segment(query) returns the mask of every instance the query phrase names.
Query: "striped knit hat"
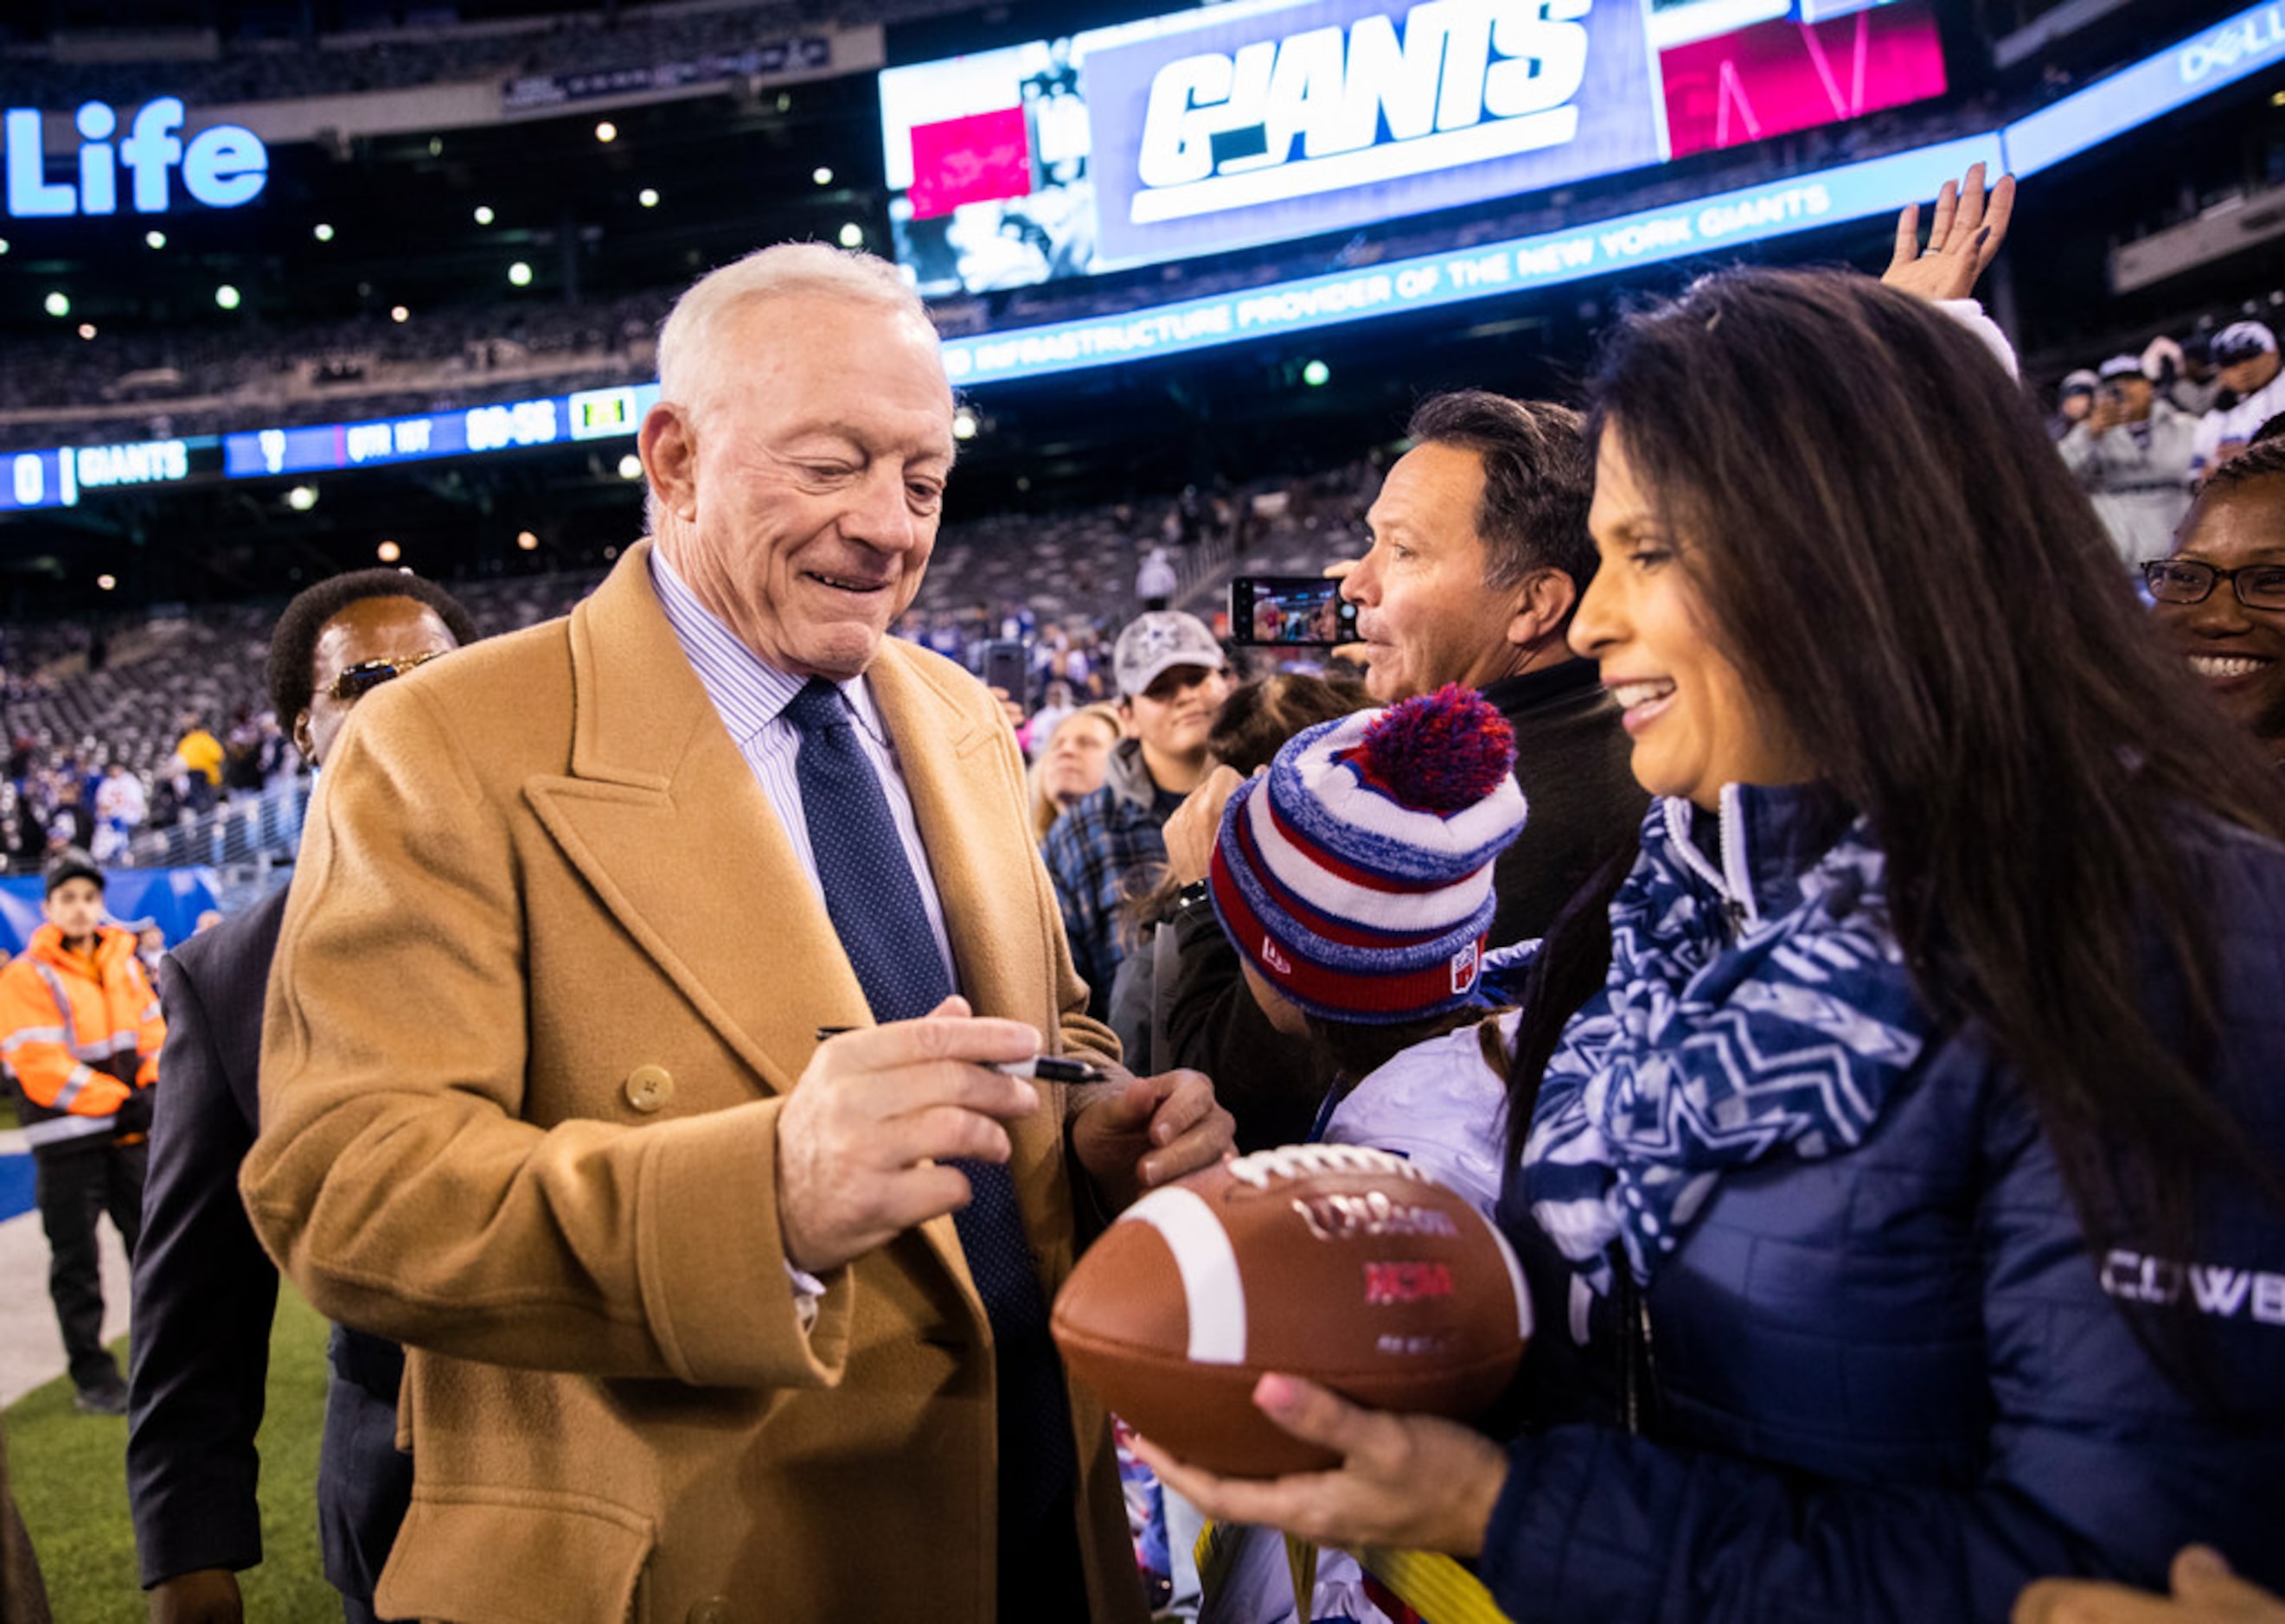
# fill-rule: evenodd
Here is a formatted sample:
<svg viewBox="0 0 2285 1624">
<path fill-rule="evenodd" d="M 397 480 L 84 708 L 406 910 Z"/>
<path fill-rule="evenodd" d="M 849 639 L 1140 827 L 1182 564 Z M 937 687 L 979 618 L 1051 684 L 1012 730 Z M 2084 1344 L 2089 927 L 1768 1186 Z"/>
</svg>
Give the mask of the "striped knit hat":
<svg viewBox="0 0 2285 1624">
<path fill-rule="evenodd" d="M 1266 773 L 1238 786 L 1226 805 L 1209 871 L 1211 898 L 1224 931 L 1269 985 L 1305 1012 L 1338 1022 L 1386 1024 L 1427 1017 L 1472 1001 L 1494 905 L 1492 862 L 1524 828 L 1527 805 L 1513 776 L 1514 737 L 1506 719 L 1474 691 L 1449 686 L 1434 694 L 1314 726 L 1284 745 Z"/>
</svg>

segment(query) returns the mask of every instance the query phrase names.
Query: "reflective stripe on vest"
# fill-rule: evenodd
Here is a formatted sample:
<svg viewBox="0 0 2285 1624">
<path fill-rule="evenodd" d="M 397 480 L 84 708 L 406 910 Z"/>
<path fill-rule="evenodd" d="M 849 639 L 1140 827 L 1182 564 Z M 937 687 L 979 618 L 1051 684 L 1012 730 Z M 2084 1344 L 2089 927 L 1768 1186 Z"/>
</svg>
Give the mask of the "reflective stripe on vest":
<svg viewBox="0 0 2285 1624">
<path fill-rule="evenodd" d="M 50 1109 L 66 1112 L 96 1075 L 86 1064 L 81 1063 L 75 1066 L 59 1089 L 56 1098 Z"/>
<path fill-rule="evenodd" d="M 69 1046 L 72 1034 L 67 1027 L 27 1027 L 10 1034 L 0 1044 L 0 1055 L 12 1054 L 18 1047 L 27 1043 L 48 1042 Z"/>
<path fill-rule="evenodd" d="M 40 1146 L 95 1134 L 107 1134 L 114 1131 L 117 1123 L 114 1116 L 61 1116 L 32 1123 L 21 1129 L 27 1148 L 36 1149 Z"/>
<path fill-rule="evenodd" d="M 138 1041 L 138 1034 L 131 1029 L 107 1034 L 84 1044 L 76 1040 L 75 1017 L 70 995 L 58 973 L 50 966 L 35 959 L 31 966 L 50 989 L 51 995 L 65 1022 L 65 1038 L 75 1059 L 90 1062 L 102 1062 L 123 1052 L 134 1052 Z M 94 984 L 100 992 L 104 987 L 99 978 Z"/>
</svg>

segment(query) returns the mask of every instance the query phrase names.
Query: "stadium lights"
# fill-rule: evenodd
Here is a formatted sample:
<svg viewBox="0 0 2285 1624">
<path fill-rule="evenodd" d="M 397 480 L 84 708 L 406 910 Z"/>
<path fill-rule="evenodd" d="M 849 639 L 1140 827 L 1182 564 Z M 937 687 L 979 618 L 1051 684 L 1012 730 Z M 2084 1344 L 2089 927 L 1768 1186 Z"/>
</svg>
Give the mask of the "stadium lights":
<svg viewBox="0 0 2285 1624">
<path fill-rule="evenodd" d="M 379 544 L 375 553 L 381 562 L 391 564 L 398 562 L 402 556 L 402 549 L 394 540 L 385 539 Z"/>
<path fill-rule="evenodd" d="M 167 240 L 165 233 L 160 231 L 153 230 L 145 233 L 145 239 L 146 246 L 155 251 L 165 247 Z"/>
<path fill-rule="evenodd" d="M 494 210 L 488 205 L 478 205 L 473 212 L 474 222 L 481 226 L 489 226 L 492 224 L 496 217 Z"/>
<path fill-rule="evenodd" d="M 334 229 L 329 223 L 318 223 L 313 228 L 313 235 L 316 240 L 321 243 L 331 242 L 335 235 Z"/>
<path fill-rule="evenodd" d="M 60 292 L 52 292 L 47 294 L 43 302 L 43 308 L 50 316 L 59 318 L 69 315 L 71 307 L 67 296 Z"/>
<path fill-rule="evenodd" d="M 82 323 L 77 329 L 78 336 L 84 341 L 92 341 L 97 335 L 98 330 L 95 325 L 90 323 Z"/>
<path fill-rule="evenodd" d="M 864 241 L 864 232 L 860 226 L 853 223 L 843 224 L 838 234 L 838 239 L 842 247 L 852 249 L 859 248 Z"/>
<path fill-rule="evenodd" d="M 319 493 L 315 485 L 299 484 L 288 490 L 286 498 L 287 505 L 294 512 L 305 513 L 312 509 L 318 500 Z"/>
<path fill-rule="evenodd" d="M 390 318 L 392 321 L 400 325 L 409 321 L 410 311 L 404 305 L 399 304 L 393 307 L 390 311 Z"/>
<path fill-rule="evenodd" d="M 955 410 L 953 424 L 953 432 L 955 438 L 963 441 L 974 438 L 980 430 L 980 422 L 975 412 L 970 407 L 963 405 Z"/>
<path fill-rule="evenodd" d="M 1313 358 L 1305 364 L 1301 371 L 1301 380 L 1306 386 L 1312 388 L 1323 387 L 1330 380 L 1330 368 L 1323 360 Z"/>
<path fill-rule="evenodd" d="M 813 171 L 813 182 L 819 186 L 829 185 L 834 178 L 834 172 L 829 167 L 821 166 Z"/>
<path fill-rule="evenodd" d="M 518 261 L 511 264 L 507 271 L 507 279 L 513 286 L 522 287 L 530 286 L 533 279 L 533 270 L 528 263 Z"/>
<path fill-rule="evenodd" d="M 5 239 L 0 239 L 0 255 L 4 255 L 9 250 L 9 245 Z"/>
<path fill-rule="evenodd" d="M 239 308 L 241 302 L 240 292 L 233 285 L 223 284 L 215 290 L 215 301 L 218 307 L 224 310 L 233 310 Z"/>
<path fill-rule="evenodd" d="M 98 590 L 108 592 L 115 589 L 117 583 L 115 577 L 108 572 L 98 576 L 96 582 Z"/>
<path fill-rule="evenodd" d="M 536 551 L 539 545 L 539 539 L 534 532 L 527 530 L 519 532 L 515 539 L 519 549 L 527 552 Z"/>
<path fill-rule="evenodd" d="M 594 135 L 599 143 L 609 144 L 616 140 L 619 132 L 615 123 L 608 120 L 598 122 L 594 128 Z"/>
<path fill-rule="evenodd" d="M 646 187 L 638 193 L 637 200 L 640 206 L 645 208 L 656 208 L 660 201 L 660 194 L 656 189 Z"/>
<path fill-rule="evenodd" d="M 617 471 L 621 478 L 631 481 L 642 477 L 643 468 L 640 456 L 631 452 L 622 456 L 617 466 Z"/>
<path fill-rule="evenodd" d="M 443 150 L 443 145 L 441 137 L 432 137 L 428 145 L 428 154 L 433 158 L 441 156 Z"/>
</svg>

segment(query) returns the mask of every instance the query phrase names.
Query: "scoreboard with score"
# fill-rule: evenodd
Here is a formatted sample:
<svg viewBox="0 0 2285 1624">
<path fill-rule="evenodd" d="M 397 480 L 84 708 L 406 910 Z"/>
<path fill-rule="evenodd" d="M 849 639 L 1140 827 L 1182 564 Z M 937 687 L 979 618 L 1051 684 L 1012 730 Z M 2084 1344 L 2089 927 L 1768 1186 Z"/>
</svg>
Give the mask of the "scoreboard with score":
<svg viewBox="0 0 2285 1624">
<path fill-rule="evenodd" d="M 238 432 L 222 436 L 224 475 L 231 478 L 257 478 L 335 471 L 349 468 L 633 435 L 659 391 L 656 383 L 611 388 L 404 418 Z"/>
</svg>

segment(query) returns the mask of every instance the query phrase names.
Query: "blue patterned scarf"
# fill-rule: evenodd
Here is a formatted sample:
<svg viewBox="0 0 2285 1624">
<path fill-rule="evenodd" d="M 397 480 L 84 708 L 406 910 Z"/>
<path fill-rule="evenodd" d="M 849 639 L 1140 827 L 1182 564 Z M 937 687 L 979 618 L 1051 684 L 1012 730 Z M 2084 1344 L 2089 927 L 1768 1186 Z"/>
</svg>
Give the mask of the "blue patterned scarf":
<svg viewBox="0 0 2285 1624">
<path fill-rule="evenodd" d="M 1731 1168 L 1784 1157 L 1814 1160 L 1860 1144 L 1895 1084 L 1918 1059 L 1931 1025 L 1904 967 L 1886 906 L 1883 859 L 1861 817 L 1801 874 L 1755 882 L 1747 851 L 1747 793 L 1770 804 L 1785 792 L 1743 792 L 1732 785 L 1724 793 L 1724 862 L 1718 869 L 1689 843 L 1695 811 L 1683 802 L 1656 802 L 1644 825 L 1641 856 L 1610 906 L 1614 960 L 1604 988 L 1568 1023 L 1543 1081 L 1525 1155 L 1525 1186 L 1537 1222 L 1598 1292 L 1611 1289 L 1610 1243 L 1621 1242 L 1636 1280 L 1646 1284 Z"/>
</svg>

